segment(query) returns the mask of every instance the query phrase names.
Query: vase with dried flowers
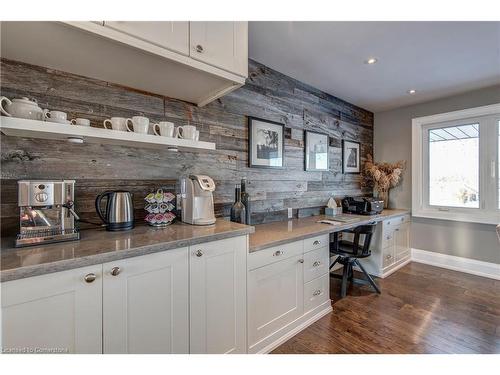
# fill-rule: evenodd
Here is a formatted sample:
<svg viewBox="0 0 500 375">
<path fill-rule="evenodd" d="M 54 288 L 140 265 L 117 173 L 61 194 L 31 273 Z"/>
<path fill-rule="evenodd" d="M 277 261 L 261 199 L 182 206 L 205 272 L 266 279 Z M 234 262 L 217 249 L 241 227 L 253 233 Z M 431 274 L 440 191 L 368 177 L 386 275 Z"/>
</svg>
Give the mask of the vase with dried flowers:
<svg viewBox="0 0 500 375">
<path fill-rule="evenodd" d="M 402 173 L 406 166 L 406 161 L 402 160 L 394 163 L 388 163 L 384 162 L 380 163 L 375 163 L 371 155 L 368 155 L 362 170 L 362 187 L 366 188 L 367 187 L 377 190 L 379 199 L 384 200 L 384 208 L 388 208 L 389 200 L 389 190 L 394 187 L 400 184 L 402 180 Z"/>
</svg>

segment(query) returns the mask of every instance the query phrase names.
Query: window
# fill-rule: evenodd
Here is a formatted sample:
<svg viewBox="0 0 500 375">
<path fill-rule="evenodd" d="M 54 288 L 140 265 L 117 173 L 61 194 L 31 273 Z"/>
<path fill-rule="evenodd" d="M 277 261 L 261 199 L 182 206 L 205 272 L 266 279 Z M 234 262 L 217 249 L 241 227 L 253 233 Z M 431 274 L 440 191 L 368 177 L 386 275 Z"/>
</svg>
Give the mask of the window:
<svg viewBox="0 0 500 375">
<path fill-rule="evenodd" d="M 500 104 L 483 107 L 413 119 L 412 149 L 412 215 L 417 216 L 454 220 L 498 224 L 500 220 L 500 143 Z"/>
</svg>

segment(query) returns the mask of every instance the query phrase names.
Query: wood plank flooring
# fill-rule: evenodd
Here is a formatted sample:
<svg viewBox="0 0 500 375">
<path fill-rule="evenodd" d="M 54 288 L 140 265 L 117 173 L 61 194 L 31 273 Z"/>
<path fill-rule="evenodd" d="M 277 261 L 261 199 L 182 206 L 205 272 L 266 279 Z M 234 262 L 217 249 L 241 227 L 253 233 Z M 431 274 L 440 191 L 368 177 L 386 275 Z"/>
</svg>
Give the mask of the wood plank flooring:
<svg viewBox="0 0 500 375">
<path fill-rule="evenodd" d="M 324 317 L 274 350 L 274 354 L 325 353 L 483 353 L 500 353 L 500 281 L 462 273 L 417 263 L 410 263 L 387 278 L 377 280 L 382 290 L 382 295 L 375 294 L 366 286 L 358 286 L 350 287 L 347 298 L 339 299 L 340 280 L 332 279 L 330 284 L 333 312 Z"/>
</svg>

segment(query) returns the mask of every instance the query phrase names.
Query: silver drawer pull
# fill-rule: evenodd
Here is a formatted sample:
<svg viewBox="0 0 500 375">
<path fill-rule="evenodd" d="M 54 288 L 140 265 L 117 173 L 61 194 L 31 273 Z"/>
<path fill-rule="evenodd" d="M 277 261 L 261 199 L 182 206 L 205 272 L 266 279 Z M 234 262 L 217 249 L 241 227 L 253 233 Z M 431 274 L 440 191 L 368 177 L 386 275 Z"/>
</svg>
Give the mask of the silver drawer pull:
<svg viewBox="0 0 500 375">
<path fill-rule="evenodd" d="M 86 275 L 85 275 L 84 279 L 86 283 L 91 283 L 96 280 L 97 277 L 95 273 L 90 273 Z"/>
<path fill-rule="evenodd" d="M 313 267 L 319 267 L 322 263 L 320 261 L 316 261 L 313 263 Z"/>
<path fill-rule="evenodd" d="M 321 243 L 321 241 L 317 240 L 316 239 L 313 243 L 313 245 L 320 245 Z"/>
<path fill-rule="evenodd" d="M 387 254 L 386 259 L 391 259 L 392 257 L 392 255 L 388 255 Z"/>
<path fill-rule="evenodd" d="M 280 250 L 276 251 L 273 255 L 274 256 L 280 256 L 284 254 L 284 252 Z"/>
<path fill-rule="evenodd" d="M 195 253 L 196 256 L 198 257 L 202 257 L 203 255 L 203 254 L 202 250 L 197 250 Z"/>
<path fill-rule="evenodd" d="M 318 296 L 322 294 L 322 291 L 321 290 L 317 290 L 313 292 L 313 296 Z"/>
<path fill-rule="evenodd" d="M 120 267 L 113 267 L 111 270 L 110 274 L 113 276 L 115 276 L 119 275 L 121 271 Z"/>
</svg>

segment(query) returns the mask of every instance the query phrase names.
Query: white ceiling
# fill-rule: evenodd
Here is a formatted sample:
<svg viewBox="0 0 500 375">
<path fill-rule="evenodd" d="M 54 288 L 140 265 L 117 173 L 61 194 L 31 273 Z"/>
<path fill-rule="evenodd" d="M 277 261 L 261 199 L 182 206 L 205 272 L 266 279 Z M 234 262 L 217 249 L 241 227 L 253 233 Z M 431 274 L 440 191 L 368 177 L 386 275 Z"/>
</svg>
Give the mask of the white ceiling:
<svg viewBox="0 0 500 375">
<path fill-rule="evenodd" d="M 366 109 L 377 112 L 426 101 L 500 83 L 500 22 L 249 22 L 249 53 L 251 58 L 287 75 Z M 378 63 L 371 65 L 363 63 L 370 57 L 377 57 Z M 406 92 L 411 89 L 416 89 L 417 93 L 411 96 Z"/>
</svg>

